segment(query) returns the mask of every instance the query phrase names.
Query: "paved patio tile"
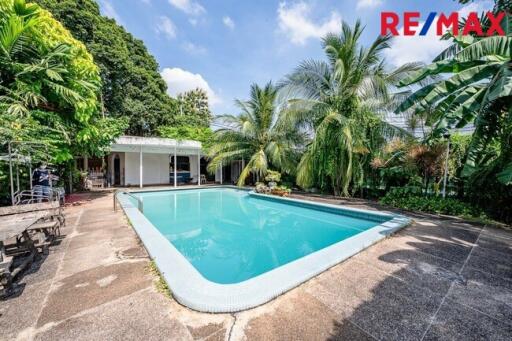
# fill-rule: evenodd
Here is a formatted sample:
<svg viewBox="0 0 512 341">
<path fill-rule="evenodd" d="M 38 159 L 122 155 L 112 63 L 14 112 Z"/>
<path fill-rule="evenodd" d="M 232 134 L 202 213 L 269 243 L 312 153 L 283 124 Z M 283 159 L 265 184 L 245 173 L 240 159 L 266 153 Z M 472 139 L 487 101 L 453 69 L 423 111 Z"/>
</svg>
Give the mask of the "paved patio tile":
<svg viewBox="0 0 512 341">
<path fill-rule="evenodd" d="M 462 266 L 458 263 L 454 263 L 445 259 L 420 252 L 415 248 L 406 243 L 410 241 L 410 237 L 395 236 L 355 256 L 354 259 L 362 262 L 393 275 L 418 288 L 424 288 L 439 294 L 443 294 L 447 292 L 453 280 L 460 280 L 461 276 L 456 273 Z"/>
<path fill-rule="evenodd" d="M 0 340 L 15 340 L 19 334 L 29 333 L 35 324 L 40 312 L 41 306 L 51 285 L 49 281 L 28 285 L 25 283 L 21 283 L 17 290 L 23 289 L 19 295 L 16 295 L 5 300 L 0 301 Z M 29 338 L 19 338 L 25 340 Z"/>
<path fill-rule="evenodd" d="M 469 229 L 461 227 L 450 226 L 450 224 L 445 222 L 440 222 L 432 225 L 421 225 L 418 223 L 403 231 L 403 234 L 421 237 L 427 237 L 430 239 L 438 239 L 447 242 L 471 247 L 476 241 L 482 229 Z"/>
<path fill-rule="evenodd" d="M 192 336 L 184 325 L 169 315 L 168 304 L 163 296 L 151 289 L 139 291 L 109 303 L 95 307 L 75 316 L 68 315 L 67 319 L 57 324 L 42 328 L 36 335 L 35 340 L 47 341 L 68 340 L 117 340 L 121 341 L 128 340 L 192 340 Z"/>
<path fill-rule="evenodd" d="M 512 324 L 512 281 L 511 281 L 476 270 L 470 267 L 466 267 L 462 274 L 465 282 L 456 282 L 452 288 L 448 297 L 450 299 L 457 302 L 471 307 L 506 323 Z"/>
<path fill-rule="evenodd" d="M 340 272 L 337 279 L 330 278 L 320 279 L 321 288 L 315 292 L 315 288 L 308 288 L 308 292 L 313 295 L 338 314 L 338 321 L 348 320 L 361 328 L 365 331 L 379 339 L 419 339 L 427 328 L 430 317 L 434 314 L 442 300 L 442 296 L 426 290 L 422 290 L 411 286 L 405 282 L 390 275 L 379 271 L 363 263 L 355 261 L 348 263 L 342 264 L 343 272 Z"/>
<path fill-rule="evenodd" d="M 487 248 L 475 247 L 466 265 L 499 277 L 504 277 L 505 279 L 512 280 L 512 263 L 511 258 L 501 252 L 497 252 Z"/>
<path fill-rule="evenodd" d="M 446 301 L 439 311 L 431 327 L 425 336 L 424 340 L 491 340 L 495 341 L 502 340 L 510 340 L 512 337 L 512 326 L 508 325 L 454 302 Z"/>
<path fill-rule="evenodd" d="M 453 262 L 463 264 L 471 251 L 472 245 L 462 245 L 456 242 L 447 240 L 439 239 L 436 237 L 431 237 L 426 233 L 422 235 L 413 235 L 417 240 L 411 240 L 408 244 L 414 247 L 419 251 L 425 253 L 430 254 L 434 256 L 443 258 Z"/>
<path fill-rule="evenodd" d="M 126 262 L 105 266 L 101 266 L 74 274 L 61 280 L 58 287 L 54 291 L 50 293 L 47 304 L 43 310 L 37 324 L 40 326 L 52 321 L 56 322 L 67 318 L 82 311 L 93 307 L 116 299 L 147 287 L 151 286 L 151 279 L 144 269 L 148 266 L 148 261 L 139 261 L 137 262 Z"/>
<path fill-rule="evenodd" d="M 487 234 L 483 233 L 478 240 L 477 245 L 480 247 L 496 251 L 502 253 L 506 257 L 512 258 L 512 239 L 505 238 L 501 238 Z"/>
<path fill-rule="evenodd" d="M 498 228 L 486 226 L 483 230 L 482 233 L 489 236 L 511 240 L 512 240 L 512 228 L 510 228 L 510 227 L 506 229 L 502 228 Z"/>
<path fill-rule="evenodd" d="M 245 337 L 249 340 L 322 340 L 342 334 L 363 336 L 367 338 L 370 337 L 351 324 L 341 325 L 337 325 L 336 314 L 321 302 L 307 293 L 299 295 L 289 295 L 287 301 L 281 300 L 276 308 L 272 311 L 259 316 L 249 321 L 245 329 Z"/>
</svg>

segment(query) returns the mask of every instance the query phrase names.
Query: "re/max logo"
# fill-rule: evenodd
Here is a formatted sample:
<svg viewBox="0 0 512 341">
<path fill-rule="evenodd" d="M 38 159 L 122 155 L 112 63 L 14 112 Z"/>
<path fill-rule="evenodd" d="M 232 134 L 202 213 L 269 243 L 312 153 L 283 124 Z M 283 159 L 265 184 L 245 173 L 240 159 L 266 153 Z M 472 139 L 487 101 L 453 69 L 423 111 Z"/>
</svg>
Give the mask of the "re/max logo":
<svg viewBox="0 0 512 341">
<path fill-rule="evenodd" d="M 496 14 L 489 12 L 485 14 L 489 22 L 488 29 L 484 32 L 479 16 L 477 12 L 470 12 L 462 29 L 462 35 L 468 35 L 473 33 L 479 36 L 506 35 L 501 25 L 501 21 L 505 18 L 505 12 L 499 12 Z M 437 19 L 436 28 L 436 34 L 440 36 L 446 33 L 451 28 L 453 35 L 459 35 L 459 15 L 456 11 L 448 15 L 441 13 Z M 393 12 L 381 12 L 381 35 L 385 35 L 390 34 L 394 36 L 402 35 L 398 29 L 400 22 L 400 18 L 398 14 Z M 403 12 L 403 36 L 412 36 L 417 34 L 416 28 L 419 28 L 420 12 Z M 423 26 L 419 32 L 419 36 L 425 36 L 428 32 L 434 22 L 434 19 L 438 16 L 438 12 L 430 12 Z"/>
</svg>

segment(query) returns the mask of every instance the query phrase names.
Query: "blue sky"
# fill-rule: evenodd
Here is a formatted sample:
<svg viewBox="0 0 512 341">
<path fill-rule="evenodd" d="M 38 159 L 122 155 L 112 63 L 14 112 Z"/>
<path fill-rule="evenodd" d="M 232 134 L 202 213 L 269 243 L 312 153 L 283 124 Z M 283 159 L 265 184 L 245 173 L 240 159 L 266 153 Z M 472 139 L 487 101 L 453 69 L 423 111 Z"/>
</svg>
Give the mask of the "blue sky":
<svg viewBox="0 0 512 341">
<path fill-rule="evenodd" d="M 234 98 L 247 99 L 250 84 L 255 83 L 263 84 L 271 80 L 276 82 L 305 59 L 324 59 L 319 39 L 325 32 L 339 30 L 341 19 L 352 24 L 359 18 L 366 27 L 363 43 L 368 45 L 380 32 L 380 12 L 385 11 L 420 11 L 425 18 L 430 11 L 445 12 L 461 10 L 462 6 L 452 0 L 425 1 L 419 0 L 319 0 L 283 1 L 202 0 L 98 0 L 103 14 L 115 19 L 136 37 L 143 40 L 150 51 L 156 58 L 171 95 L 200 86 L 209 93 L 212 110 L 216 114 L 238 114 L 233 102 Z M 424 37 L 407 37 L 395 39 L 391 50 L 385 54 L 391 65 L 399 65 L 404 62 L 419 60 L 428 62 L 447 44 L 439 41 L 435 35 Z M 464 7 L 463 11 L 475 10 L 480 11 L 492 5 L 489 1 L 478 1 Z"/>
</svg>

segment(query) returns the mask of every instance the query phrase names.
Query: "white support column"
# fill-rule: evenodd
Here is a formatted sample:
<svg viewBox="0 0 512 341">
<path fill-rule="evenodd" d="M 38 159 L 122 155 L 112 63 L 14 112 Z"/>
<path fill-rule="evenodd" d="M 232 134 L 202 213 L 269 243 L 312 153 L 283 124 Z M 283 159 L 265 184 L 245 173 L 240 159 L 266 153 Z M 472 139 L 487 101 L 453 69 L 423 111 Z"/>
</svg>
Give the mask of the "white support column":
<svg viewBox="0 0 512 341">
<path fill-rule="evenodd" d="M 176 147 L 175 145 L 174 152 L 174 170 L 173 168 L 174 174 L 174 186 L 176 189 L 177 185 L 177 152 Z"/>
<path fill-rule="evenodd" d="M 139 187 L 142 188 L 143 188 L 143 156 L 142 145 L 140 145 L 139 161 L 140 165 L 140 174 L 139 179 L 140 177 L 139 183 Z"/>
<path fill-rule="evenodd" d="M 201 169 L 200 165 L 201 157 L 201 150 L 198 150 L 198 155 L 197 153 L 198 160 L 198 164 L 197 168 L 198 174 L 198 186 L 202 185 L 201 184 Z"/>
<path fill-rule="evenodd" d="M 220 168 L 220 184 L 223 184 L 223 164 L 221 161 Z"/>
</svg>

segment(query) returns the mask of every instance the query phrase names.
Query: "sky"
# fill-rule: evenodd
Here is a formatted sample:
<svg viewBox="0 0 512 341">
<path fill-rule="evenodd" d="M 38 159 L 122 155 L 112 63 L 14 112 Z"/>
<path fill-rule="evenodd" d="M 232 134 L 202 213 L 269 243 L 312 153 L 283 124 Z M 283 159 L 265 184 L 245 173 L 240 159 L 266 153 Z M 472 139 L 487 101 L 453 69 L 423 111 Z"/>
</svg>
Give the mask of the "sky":
<svg viewBox="0 0 512 341">
<path fill-rule="evenodd" d="M 321 37 L 328 32 L 339 32 L 342 20 L 353 25 L 358 18 L 366 26 L 362 41 L 366 46 L 380 34 L 380 12 L 387 11 L 402 13 L 406 11 L 420 11 L 424 19 L 430 11 L 445 12 L 475 10 L 479 12 L 492 7 L 492 2 L 477 0 L 469 5 L 463 6 L 452 0 L 425 1 L 421 0 L 304 0 L 295 1 L 212 0 L 98 0 L 103 15 L 113 18 L 137 38 L 142 40 L 160 65 L 160 71 L 168 86 L 168 93 L 173 96 L 179 93 L 199 87 L 208 92 L 211 108 L 214 114 L 239 114 L 233 99 L 247 99 L 251 84 L 256 83 L 262 85 L 270 81 L 276 83 L 295 68 L 302 61 L 308 59 L 325 60 L 321 45 Z M 430 34 L 423 37 L 403 37 L 395 38 L 390 49 L 386 51 L 385 58 L 391 66 L 398 66 L 405 62 L 420 61 L 427 63 L 447 46 L 447 42 L 439 41 L 437 36 Z"/>
</svg>

